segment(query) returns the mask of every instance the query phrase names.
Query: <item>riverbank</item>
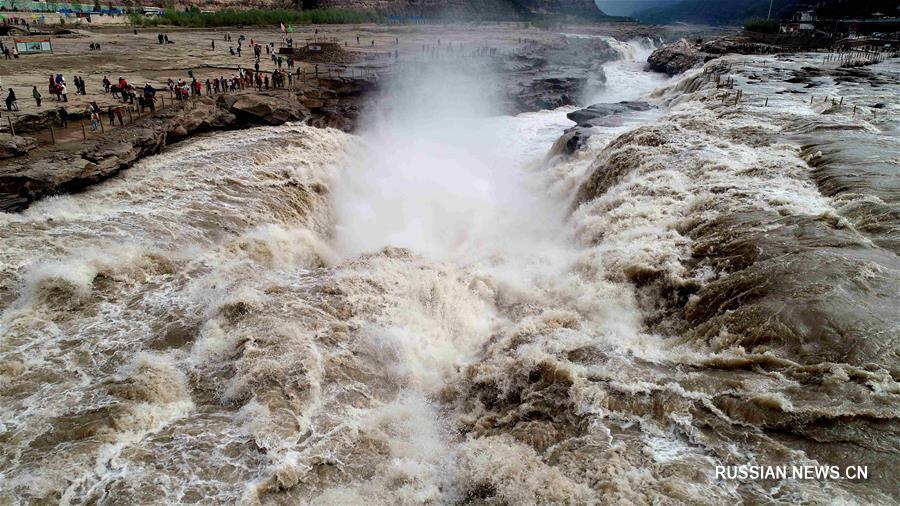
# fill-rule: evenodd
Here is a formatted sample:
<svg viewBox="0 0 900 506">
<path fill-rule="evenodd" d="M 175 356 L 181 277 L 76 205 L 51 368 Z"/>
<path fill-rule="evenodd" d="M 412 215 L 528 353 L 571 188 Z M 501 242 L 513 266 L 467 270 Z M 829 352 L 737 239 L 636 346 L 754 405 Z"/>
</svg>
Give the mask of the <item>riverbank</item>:
<svg viewBox="0 0 900 506">
<path fill-rule="evenodd" d="M 24 55 L 17 60 L 0 62 L 5 86 L 17 90 L 19 111 L 5 114 L 0 130 L 15 131 L 16 136 L 5 135 L 0 163 L 0 211 L 19 211 L 44 196 L 77 191 L 112 176 L 144 157 L 158 152 L 174 142 L 207 132 L 304 121 L 311 125 L 353 131 L 357 117 L 380 81 L 395 73 L 413 74 L 433 66 L 467 66 L 498 77 L 491 99 L 499 105 L 498 113 L 510 114 L 583 104 L 590 92 L 606 85 L 602 65 L 621 56 L 607 41 L 656 38 L 662 33 L 651 27 L 625 23 L 571 26 L 569 35 L 513 23 L 485 23 L 468 25 L 403 26 L 357 25 L 301 28 L 292 35 L 295 48 L 328 42 L 341 58 L 310 58 L 296 63 L 297 76 L 286 90 L 248 90 L 180 104 L 163 91 L 158 105 L 168 105 L 149 118 L 130 105 L 123 115 L 126 128 L 111 128 L 92 133 L 80 125 L 91 102 L 97 102 L 102 110 L 122 106 L 120 101 L 102 90 L 100 83 L 104 75 L 114 82 L 120 76 L 141 87 L 146 82 L 165 91 L 167 80 L 195 76 L 201 82 L 255 68 L 250 42 L 270 48 L 261 53 L 260 71 L 268 75 L 280 66 L 270 55 L 282 46 L 281 33 L 272 29 L 175 30 L 165 33 L 171 44 L 158 44 L 158 33 L 109 29 L 54 38 L 54 54 Z M 61 72 L 71 83 L 67 103 L 47 96 L 46 78 Z M 51 132 L 51 126 L 59 125 L 58 108 L 64 104 L 75 125 Z M 76 74 L 86 81 L 86 95 L 75 94 L 71 81 Z M 33 85 L 44 95 L 40 108 L 29 96 Z M 231 54 L 243 34 L 242 55 Z M 86 50 L 90 44 L 100 44 L 100 50 Z"/>
<path fill-rule="evenodd" d="M 67 131 L 57 130 L 57 135 L 69 137 L 40 147 L 31 137 L 15 136 L 9 143 L 31 147 L 25 151 L 0 162 L 0 211 L 21 211 L 34 201 L 46 196 L 77 191 L 111 177 L 144 157 L 159 153 L 163 148 L 193 136 L 214 131 L 240 129 L 263 125 L 278 125 L 294 121 L 307 121 L 313 125 L 350 131 L 354 128 L 360 101 L 377 86 L 374 79 L 333 78 L 320 79 L 304 84 L 303 90 L 263 90 L 249 89 L 181 101 L 170 101 L 169 105 L 145 116 L 128 114 L 129 124 L 120 126 L 110 124 L 103 133 L 93 131 L 89 138 L 83 124 L 73 123 Z M 54 113 L 45 115 L 45 123 L 53 124 L 57 121 Z"/>
</svg>

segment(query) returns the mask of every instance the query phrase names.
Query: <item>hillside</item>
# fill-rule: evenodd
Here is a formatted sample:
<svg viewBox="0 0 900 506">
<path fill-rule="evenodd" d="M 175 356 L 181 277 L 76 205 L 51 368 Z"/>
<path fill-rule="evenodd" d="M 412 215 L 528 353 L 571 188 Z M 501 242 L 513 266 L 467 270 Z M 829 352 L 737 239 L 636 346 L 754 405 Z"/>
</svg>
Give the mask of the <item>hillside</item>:
<svg viewBox="0 0 900 506">
<path fill-rule="evenodd" d="M 662 23 L 683 22 L 718 25 L 729 24 L 739 25 L 749 18 L 765 18 L 768 14 L 770 0 L 682 0 L 678 2 L 648 9 L 634 15 L 640 21 L 651 23 Z M 822 1 L 800 0 L 773 0 L 772 16 L 776 18 L 790 17 L 795 11 L 811 6 L 817 6 L 817 15 L 821 18 L 852 16 L 867 16 L 877 11 L 890 15 L 896 13 L 897 5 L 896 0 L 826 0 Z"/>
<path fill-rule="evenodd" d="M 336 8 L 356 10 L 374 10 L 390 15 L 423 16 L 468 16 L 511 19 L 539 15 L 570 15 L 589 18 L 601 18 L 606 16 L 596 5 L 593 0 L 176 0 L 175 5 L 179 8 L 196 6 L 202 9 L 245 8 L 289 8 L 293 7 L 305 9 L 322 8 Z M 169 0 L 155 0 L 160 6 L 172 4 Z"/>
</svg>

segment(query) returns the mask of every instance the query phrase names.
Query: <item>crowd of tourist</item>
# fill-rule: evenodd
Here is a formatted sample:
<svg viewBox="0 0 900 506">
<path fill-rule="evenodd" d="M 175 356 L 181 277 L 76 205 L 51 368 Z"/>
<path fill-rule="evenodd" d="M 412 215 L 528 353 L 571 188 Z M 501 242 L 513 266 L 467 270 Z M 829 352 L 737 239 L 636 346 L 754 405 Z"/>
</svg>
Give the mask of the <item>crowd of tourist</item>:
<svg viewBox="0 0 900 506">
<path fill-rule="evenodd" d="M 230 53 L 239 57 L 246 44 L 253 56 L 253 69 L 246 69 L 240 64 L 236 73 L 203 79 L 195 77 L 193 71 L 188 71 L 188 79 L 167 79 L 166 87 L 174 100 L 184 100 L 204 95 L 208 96 L 223 93 L 255 88 L 260 91 L 264 89 L 282 89 L 293 86 L 295 78 L 300 79 L 301 72 L 294 58 L 279 55 L 274 43 L 260 43 L 252 38 L 240 34 L 235 45 L 228 46 Z M 96 101 L 90 101 L 86 114 L 90 119 L 92 131 L 101 128 L 102 117 L 106 115 L 111 126 L 117 122 L 124 127 L 123 104 L 137 104 L 142 112 L 146 110 L 155 111 L 158 89 L 149 83 L 137 87 L 122 76 L 113 81 L 105 75 L 101 82 L 103 92 L 115 100 L 117 104 L 107 106 L 105 112 Z M 57 113 L 62 127 L 67 127 L 69 115 L 67 107 L 70 85 L 60 72 L 49 76 L 47 83 L 47 90 L 50 96 L 55 96 L 59 105 Z M 76 95 L 88 96 L 87 85 L 83 77 L 74 75 L 71 82 Z M 7 111 L 19 111 L 17 96 L 13 89 L 9 89 L 5 98 Z M 41 108 L 44 98 L 37 86 L 33 86 L 32 97 L 37 108 Z M 263 52 L 272 63 L 274 70 L 266 72 L 260 70 Z M 18 53 L 0 43 L 0 51 L 8 58 L 18 58 Z M 166 33 L 158 33 L 157 38 L 159 44 L 173 44 Z M 224 34 L 223 39 L 227 44 L 233 41 L 231 34 Z M 99 43 L 91 43 L 90 50 L 99 50 Z M 284 39 L 290 48 L 293 44 L 293 39 Z M 215 40 L 211 40 L 211 48 L 215 50 Z M 0 82 L 0 94 L 4 90 Z"/>
</svg>

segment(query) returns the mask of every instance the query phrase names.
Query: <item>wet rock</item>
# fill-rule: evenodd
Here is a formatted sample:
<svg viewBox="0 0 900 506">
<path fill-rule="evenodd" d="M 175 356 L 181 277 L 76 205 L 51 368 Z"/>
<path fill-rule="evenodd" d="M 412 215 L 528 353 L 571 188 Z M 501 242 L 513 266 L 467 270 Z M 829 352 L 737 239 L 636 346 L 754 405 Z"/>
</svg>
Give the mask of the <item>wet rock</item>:
<svg viewBox="0 0 900 506">
<path fill-rule="evenodd" d="M 167 114 L 148 118 L 144 121 L 127 129 L 118 129 L 84 143 L 47 146 L 33 149 L 24 156 L 10 160 L 7 164 L 0 166 L 0 211 L 15 211 L 24 209 L 28 204 L 46 195 L 77 191 L 108 178 L 142 158 L 157 153 L 168 143 L 199 131 L 213 127 L 227 127 L 233 124 L 234 116 L 216 107 L 211 99 L 201 99 L 192 105 L 179 110 L 175 108 Z"/>
<path fill-rule="evenodd" d="M 229 110 L 241 120 L 254 123 L 273 125 L 279 125 L 291 121 L 298 121 L 308 117 L 308 112 L 296 98 L 293 94 L 257 94 L 242 94 L 231 104 Z"/>
<path fill-rule="evenodd" d="M 321 80 L 297 93 L 286 90 L 249 90 L 212 97 L 202 97 L 161 109 L 157 113 L 123 129 L 110 130 L 105 135 L 82 142 L 35 147 L 26 140 L 17 140 L 9 146 L 0 147 L 0 152 L 25 153 L 0 164 L 0 211 L 20 211 L 36 200 L 48 195 L 77 191 L 110 177 L 142 158 L 157 153 L 167 145 L 187 138 L 198 133 L 262 125 L 277 125 L 309 118 L 313 126 L 338 128 L 349 132 L 355 127 L 364 95 L 377 87 L 377 79 L 334 78 Z M 40 115 L 33 115 L 21 124 L 40 129 L 56 121 L 56 110 L 48 111 Z M 317 107 L 312 113 L 305 103 L 314 103 Z M 77 120 L 78 114 L 72 113 L 70 117 Z"/>
<path fill-rule="evenodd" d="M 647 60 L 650 69 L 659 72 L 664 72 L 669 75 L 676 75 L 682 73 L 691 68 L 704 62 L 707 56 L 685 40 L 674 43 L 665 45 L 654 51 Z"/>
<path fill-rule="evenodd" d="M 6 137 L 0 144 L 0 159 L 10 158 L 23 155 L 36 147 L 36 143 L 34 139 L 30 137 L 17 136 Z"/>
<path fill-rule="evenodd" d="M 579 77 L 556 77 L 552 78 L 535 79 L 522 85 L 515 94 L 515 111 L 520 112 L 527 111 L 548 110 L 576 104 L 578 96 L 585 86 L 587 79 Z"/>
<path fill-rule="evenodd" d="M 569 156 L 577 152 L 586 146 L 589 139 L 594 133 L 592 127 L 583 127 L 577 126 L 567 130 L 554 144 L 550 151 L 551 156 Z"/>
<path fill-rule="evenodd" d="M 615 126 L 609 121 L 610 117 L 614 117 L 629 112 L 636 112 L 649 110 L 652 106 L 646 102 L 634 102 L 625 101 L 617 103 L 605 103 L 595 104 L 583 109 L 576 111 L 567 114 L 567 118 L 573 121 L 582 127 L 599 126 Z"/>
<path fill-rule="evenodd" d="M 505 110 L 511 114 L 548 109 L 577 104 L 588 86 L 605 83 L 602 63 L 621 57 L 605 40 L 597 38 L 580 38 L 560 36 L 557 40 L 539 44 L 527 44 L 514 54 L 501 57 L 497 65 L 499 92 L 507 99 Z"/>
</svg>

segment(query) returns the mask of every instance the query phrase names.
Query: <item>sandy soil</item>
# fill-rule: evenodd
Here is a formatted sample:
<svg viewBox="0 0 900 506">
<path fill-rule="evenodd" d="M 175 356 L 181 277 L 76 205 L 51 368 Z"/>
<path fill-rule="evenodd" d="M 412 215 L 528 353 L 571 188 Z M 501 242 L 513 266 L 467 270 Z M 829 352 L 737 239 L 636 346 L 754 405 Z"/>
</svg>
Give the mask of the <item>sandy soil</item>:
<svg viewBox="0 0 900 506">
<path fill-rule="evenodd" d="M 138 84 L 149 82 L 161 88 L 168 78 L 186 78 L 189 69 L 201 80 L 235 72 L 239 66 L 252 69 L 254 62 L 252 51 L 244 50 L 241 57 L 229 55 L 229 44 L 236 47 L 239 34 L 247 36 L 246 49 L 251 38 L 256 42 L 281 44 L 281 33 L 275 28 L 250 27 L 241 29 L 194 30 L 190 29 L 140 29 L 136 35 L 131 30 L 109 29 L 52 37 L 54 53 L 46 55 L 22 55 L 18 60 L 0 60 L 0 71 L 5 97 L 9 88 L 15 89 L 21 113 L 40 112 L 31 96 L 32 86 L 37 86 L 43 97 L 43 109 L 55 107 L 58 101 L 47 92 L 47 79 L 50 74 L 62 73 L 69 85 L 69 112 L 86 108 L 90 101 L 96 101 L 103 107 L 117 102 L 101 89 L 104 74 L 114 81 L 120 76 Z M 296 47 L 312 40 L 334 40 L 358 57 L 353 65 L 320 65 L 320 72 L 342 72 L 346 75 L 389 66 L 396 60 L 405 61 L 431 57 L 431 45 L 439 51 L 471 51 L 477 47 L 512 49 L 525 39 L 536 40 L 549 39 L 561 32 L 599 33 L 625 38 L 655 33 L 651 27 L 628 24 L 613 24 L 571 27 L 552 31 L 541 30 L 517 23 L 396 26 L 372 25 L 327 25 L 298 27 L 292 35 Z M 75 75 L 81 75 L 87 82 L 87 96 L 76 96 L 72 82 Z M 259 70 L 272 71 L 277 67 L 263 51 Z M 162 30 L 175 44 L 159 45 L 156 36 Z M 92 42 L 100 43 L 101 51 L 88 50 Z M 233 42 L 224 42 L 224 34 L 231 34 Z M 4 44 L 12 45 L 12 38 L 5 36 Z M 312 65 L 304 63 L 304 68 L 312 72 Z"/>
</svg>

